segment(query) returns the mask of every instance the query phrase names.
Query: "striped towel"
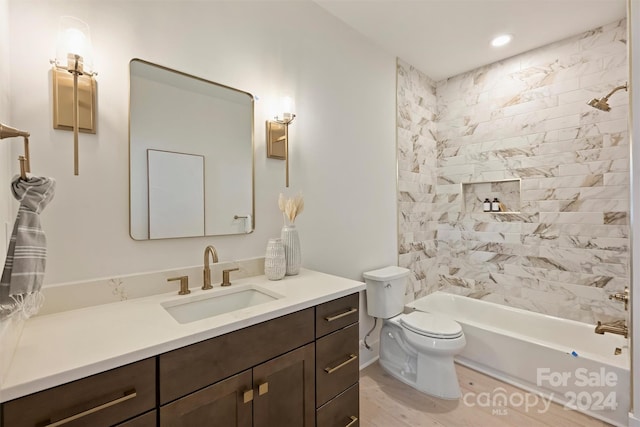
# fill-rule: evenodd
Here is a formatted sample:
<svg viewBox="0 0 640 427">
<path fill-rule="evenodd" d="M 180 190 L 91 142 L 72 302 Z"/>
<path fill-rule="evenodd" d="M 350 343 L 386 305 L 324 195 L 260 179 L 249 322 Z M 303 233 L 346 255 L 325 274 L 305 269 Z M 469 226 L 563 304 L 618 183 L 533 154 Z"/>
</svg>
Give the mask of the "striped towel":
<svg viewBox="0 0 640 427">
<path fill-rule="evenodd" d="M 37 313 L 45 300 L 40 291 L 43 281 L 46 262 L 46 237 L 41 228 L 39 215 L 53 198 L 55 191 L 55 180 L 51 178 L 28 176 L 25 181 L 17 175 L 12 182 L 11 189 L 14 196 L 20 203 L 16 219 L 10 241 L 5 264 L 0 281 L 0 318 L 7 316 L 17 311 L 21 311 L 23 315 L 27 318 Z"/>
</svg>

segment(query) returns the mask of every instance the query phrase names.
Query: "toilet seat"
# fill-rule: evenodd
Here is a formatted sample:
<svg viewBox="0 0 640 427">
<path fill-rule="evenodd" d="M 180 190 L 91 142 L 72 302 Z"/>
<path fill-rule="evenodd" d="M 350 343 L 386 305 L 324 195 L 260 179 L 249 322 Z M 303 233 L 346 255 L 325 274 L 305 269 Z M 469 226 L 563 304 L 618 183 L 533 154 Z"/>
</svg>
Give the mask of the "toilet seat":
<svg viewBox="0 0 640 427">
<path fill-rule="evenodd" d="M 440 339 L 453 339 L 461 337 L 463 333 L 461 326 L 455 321 L 445 316 L 422 312 L 416 311 L 402 316 L 400 320 L 401 326 L 415 333 L 426 337 Z"/>
</svg>

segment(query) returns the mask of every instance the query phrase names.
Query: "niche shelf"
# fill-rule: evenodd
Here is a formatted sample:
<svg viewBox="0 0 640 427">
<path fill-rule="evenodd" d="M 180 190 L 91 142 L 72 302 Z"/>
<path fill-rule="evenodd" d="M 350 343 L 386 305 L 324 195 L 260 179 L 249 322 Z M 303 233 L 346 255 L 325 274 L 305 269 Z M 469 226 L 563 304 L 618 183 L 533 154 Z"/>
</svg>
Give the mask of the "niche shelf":
<svg viewBox="0 0 640 427">
<path fill-rule="evenodd" d="M 513 214 L 519 214 L 521 207 L 521 179 L 510 179 L 487 181 L 465 182 L 461 183 L 462 201 L 462 212 L 469 213 Z M 504 206 L 506 210 L 499 212 L 484 212 L 483 205 L 485 197 L 492 201 L 496 197 Z"/>
</svg>

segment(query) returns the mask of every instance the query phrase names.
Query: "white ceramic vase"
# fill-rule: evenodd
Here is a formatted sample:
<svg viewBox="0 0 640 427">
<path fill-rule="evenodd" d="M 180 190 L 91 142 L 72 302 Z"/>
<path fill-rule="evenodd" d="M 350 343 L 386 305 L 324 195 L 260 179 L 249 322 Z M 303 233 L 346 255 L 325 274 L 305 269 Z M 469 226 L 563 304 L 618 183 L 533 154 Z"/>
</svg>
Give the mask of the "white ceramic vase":
<svg viewBox="0 0 640 427">
<path fill-rule="evenodd" d="M 265 263 L 264 268 L 265 276 L 270 280 L 280 280 L 285 276 L 286 270 L 286 262 L 284 245 L 280 238 L 272 238 L 268 240 L 265 257 Z"/>
<path fill-rule="evenodd" d="M 297 275 L 299 272 L 301 264 L 301 252 L 298 232 L 294 224 L 282 226 L 281 237 L 284 247 L 286 262 L 286 275 Z"/>
</svg>

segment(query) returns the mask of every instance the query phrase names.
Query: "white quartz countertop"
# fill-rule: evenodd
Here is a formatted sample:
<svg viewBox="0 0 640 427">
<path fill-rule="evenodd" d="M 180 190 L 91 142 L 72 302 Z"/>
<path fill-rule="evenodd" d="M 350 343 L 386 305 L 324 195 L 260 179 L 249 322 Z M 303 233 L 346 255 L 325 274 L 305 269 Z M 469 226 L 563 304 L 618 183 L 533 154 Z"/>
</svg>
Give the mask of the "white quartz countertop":
<svg viewBox="0 0 640 427">
<path fill-rule="evenodd" d="M 308 270 L 302 269 L 299 275 L 286 277 L 279 281 L 270 281 L 263 276 L 232 280 L 232 286 L 257 285 L 283 297 L 273 301 L 188 323 L 180 324 L 162 307 L 162 303 L 201 294 L 210 294 L 222 291 L 220 287 L 205 291 L 198 288 L 191 288 L 191 294 L 185 297 L 177 295 L 178 283 L 174 292 L 34 317 L 26 322 L 19 342 L 0 393 L 0 402 L 4 402 L 185 346 L 285 315 L 365 289 L 365 283 Z"/>
</svg>

